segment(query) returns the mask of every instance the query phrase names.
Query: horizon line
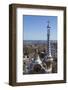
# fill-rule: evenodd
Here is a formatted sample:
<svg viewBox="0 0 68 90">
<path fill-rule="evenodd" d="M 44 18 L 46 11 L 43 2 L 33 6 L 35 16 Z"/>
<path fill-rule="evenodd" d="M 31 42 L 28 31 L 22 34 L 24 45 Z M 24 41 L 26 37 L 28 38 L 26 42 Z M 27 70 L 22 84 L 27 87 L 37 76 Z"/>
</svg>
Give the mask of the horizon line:
<svg viewBox="0 0 68 90">
<path fill-rule="evenodd" d="M 44 41 L 48 41 L 46 40 L 41 40 Z M 55 41 L 57 41 L 56 39 Z M 35 39 L 35 41 L 36 41 L 36 40 Z M 51 40 L 50 39 L 50 41 L 51 41 Z"/>
</svg>

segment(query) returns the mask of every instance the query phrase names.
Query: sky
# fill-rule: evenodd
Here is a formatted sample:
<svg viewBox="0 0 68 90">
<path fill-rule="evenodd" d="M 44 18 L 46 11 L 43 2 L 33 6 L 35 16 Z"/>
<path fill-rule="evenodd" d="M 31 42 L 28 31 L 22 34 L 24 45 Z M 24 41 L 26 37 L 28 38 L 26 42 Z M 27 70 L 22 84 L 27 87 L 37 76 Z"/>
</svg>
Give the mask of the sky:
<svg viewBox="0 0 68 90">
<path fill-rule="evenodd" d="M 23 30 L 24 34 L 24 40 L 47 40 L 47 26 L 49 20 L 50 23 L 50 28 L 51 26 L 50 33 L 50 40 L 57 40 L 57 16 L 42 16 L 28 15 L 24 15 L 23 17 L 23 21 L 24 29 L 23 27 L 24 32 Z"/>
</svg>

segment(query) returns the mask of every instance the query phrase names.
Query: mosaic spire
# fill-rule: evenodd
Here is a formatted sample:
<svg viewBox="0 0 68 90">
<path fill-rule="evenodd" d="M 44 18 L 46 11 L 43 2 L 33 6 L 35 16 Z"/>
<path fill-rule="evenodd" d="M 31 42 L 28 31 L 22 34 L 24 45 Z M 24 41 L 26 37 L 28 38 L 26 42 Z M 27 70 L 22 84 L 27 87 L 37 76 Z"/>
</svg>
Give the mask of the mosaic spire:
<svg viewBox="0 0 68 90">
<path fill-rule="evenodd" d="M 50 22 L 48 20 L 47 31 L 47 53 L 48 57 L 51 57 L 51 51 L 50 38 L 50 31 L 51 27 L 50 26 Z"/>
</svg>

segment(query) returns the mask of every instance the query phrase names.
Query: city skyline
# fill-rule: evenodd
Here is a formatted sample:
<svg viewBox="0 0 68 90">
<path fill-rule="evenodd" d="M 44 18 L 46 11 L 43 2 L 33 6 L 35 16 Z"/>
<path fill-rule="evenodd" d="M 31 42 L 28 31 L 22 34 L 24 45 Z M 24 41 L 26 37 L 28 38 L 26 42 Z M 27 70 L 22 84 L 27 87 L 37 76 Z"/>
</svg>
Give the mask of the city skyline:
<svg viewBox="0 0 68 90">
<path fill-rule="evenodd" d="M 23 17 L 24 21 L 23 19 L 24 27 L 24 40 L 47 40 L 47 25 L 48 23 L 46 22 L 50 21 L 50 28 L 51 26 L 50 33 L 50 40 L 57 40 L 57 16 L 40 16 L 28 15 L 24 15 Z"/>
</svg>

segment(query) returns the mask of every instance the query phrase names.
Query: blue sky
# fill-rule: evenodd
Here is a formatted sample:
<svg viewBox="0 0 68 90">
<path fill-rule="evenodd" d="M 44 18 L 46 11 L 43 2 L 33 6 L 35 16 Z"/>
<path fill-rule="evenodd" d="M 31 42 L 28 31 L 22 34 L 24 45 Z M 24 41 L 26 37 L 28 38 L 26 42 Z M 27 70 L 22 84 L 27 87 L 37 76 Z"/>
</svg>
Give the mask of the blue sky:
<svg viewBox="0 0 68 90">
<path fill-rule="evenodd" d="M 49 19 L 50 23 L 50 28 L 51 26 L 50 33 L 50 39 L 53 40 L 57 40 L 57 16 L 40 16 L 28 15 L 24 15 L 23 17 L 24 21 L 23 19 L 24 27 L 24 40 L 47 40 L 47 25 L 49 23 L 47 23 Z"/>
</svg>

